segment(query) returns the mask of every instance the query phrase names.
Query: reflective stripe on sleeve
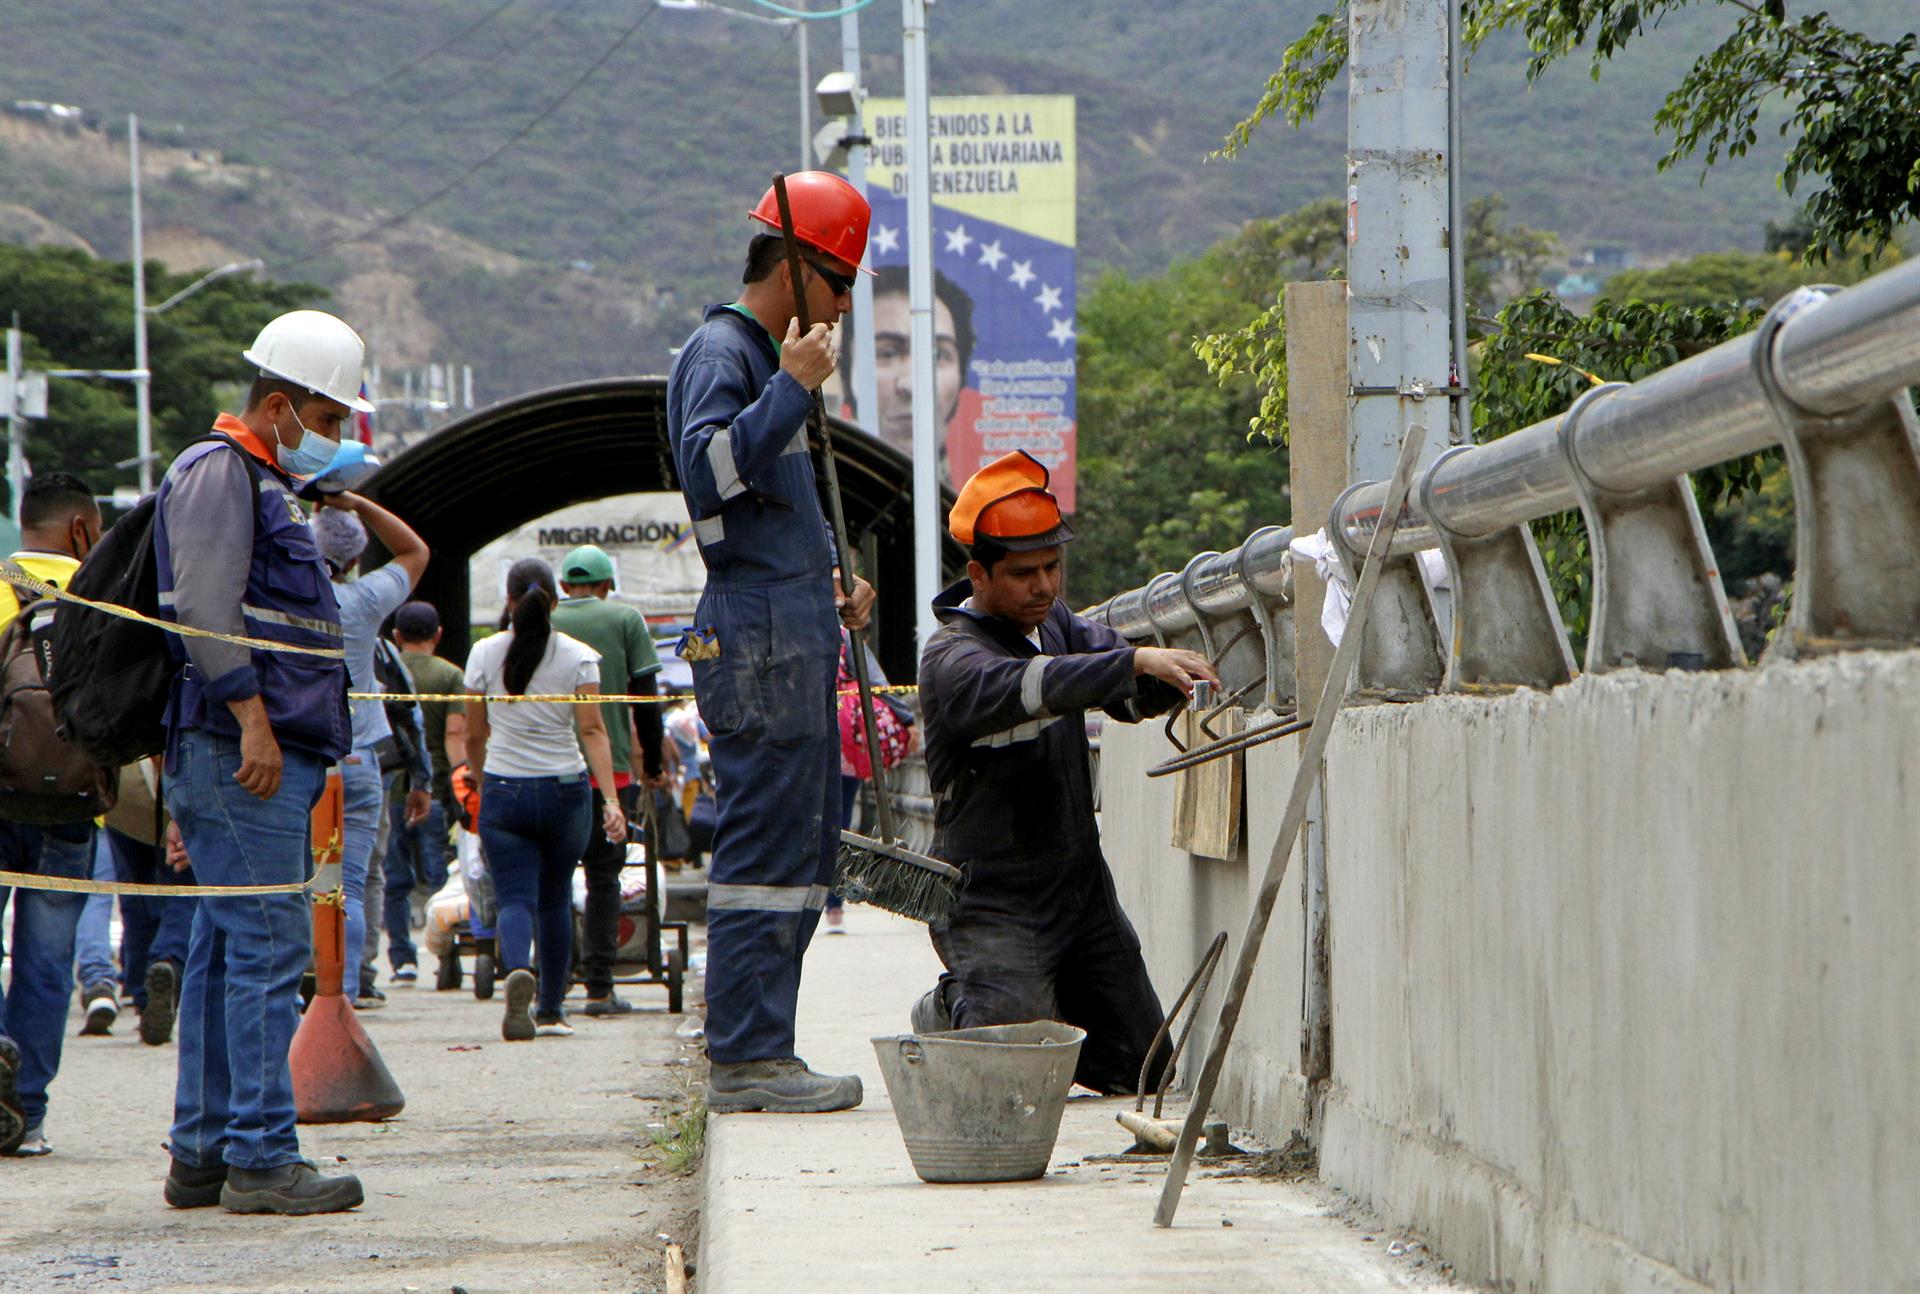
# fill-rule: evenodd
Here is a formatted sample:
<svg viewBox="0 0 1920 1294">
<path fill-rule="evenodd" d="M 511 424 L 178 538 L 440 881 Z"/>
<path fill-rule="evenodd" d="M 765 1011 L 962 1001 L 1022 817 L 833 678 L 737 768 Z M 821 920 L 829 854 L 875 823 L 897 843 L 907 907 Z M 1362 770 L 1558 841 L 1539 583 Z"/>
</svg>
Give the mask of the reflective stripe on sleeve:
<svg viewBox="0 0 1920 1294">
<path fill-rule="evenodd" d="M 696 539 L 702 544 L 711 544 L 723 542 L 726 536 L 724 521 L 720 515 L 697 520 L 693 522 Z"/>
<path fill-rule="evenodd" d="M 731 426 L 715 429 L 708 443 L 707 456 L 719 497 L 723 500 L 731 499 L 745 492 L 746 486 L 741 480 L 731 451 L 730 438 Z"/>
<path fill-rule="evenodd" d="M 339 625 L 320 620 L 295 615 L 243 602 L 241 609 L 245 616 L 262 622 L 311 632 L 336 640 L 342 639 L 343 633 Z"/>
<path fill-rule="evenodd" d="M 808 448 L 806 427 L 804 423 L 782 450 L 782 456 L 807 452 Z"/>
<path fill-rule="evenodd" d="M 817 886 L 781 886 L 738 884 L 708 884 L 707 907 L 709 911 L 726 910 L 787 911 L 796 912 L 806 909 Z"/>
<path fill-rule="evenodd" d="M 1029 714 L 1038 717 L 1046 717 L 1042 690 L 1045 669 L 1052 657 L 1042 654 L 1030 660 L 1022 676 L 1021 687 L 1021 703 Z"/>
</svg>

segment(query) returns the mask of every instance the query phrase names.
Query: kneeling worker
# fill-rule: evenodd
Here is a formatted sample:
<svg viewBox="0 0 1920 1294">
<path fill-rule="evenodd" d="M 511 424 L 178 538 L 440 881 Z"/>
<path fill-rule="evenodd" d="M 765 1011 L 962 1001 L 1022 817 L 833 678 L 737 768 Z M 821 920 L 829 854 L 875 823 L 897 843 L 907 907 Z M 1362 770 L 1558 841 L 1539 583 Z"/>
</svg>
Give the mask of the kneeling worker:
<svg viewBox="0 0 1920 1294">
<path fill-rule="evenodd" d="M 913 1009 L 918 1032 L 1053 1019 L 1086 1029 L 1075 1081 L 1105 1094 L 1132 1093 L 1164 1015 L 1099 844 L 1083 711 L 1096 707 L 1127 723 L 1167 711 L 1201 678 L 1218 681 L 1205 656 L 1184 649 L 1133 647 L 1111 629 L 1073 614 L 1061 600 L 1064 546 L 1074 536 L 1049 490 L 1045 465 L 1017 451 L 981 469 L 965 484 L 950 515 L 949 533 L 969 550 L 968 579 L 941 593 L 933 607 L 943 623 L 923 651 L 920 674 L 927 763 L 936 809 L 934 852 L 967 874 L 955 915 L 930 933 L 948 973 Z M 1164 1042 L 1149 1081 L 1157 1081 L 1167 1050 Z"/>
</svg>

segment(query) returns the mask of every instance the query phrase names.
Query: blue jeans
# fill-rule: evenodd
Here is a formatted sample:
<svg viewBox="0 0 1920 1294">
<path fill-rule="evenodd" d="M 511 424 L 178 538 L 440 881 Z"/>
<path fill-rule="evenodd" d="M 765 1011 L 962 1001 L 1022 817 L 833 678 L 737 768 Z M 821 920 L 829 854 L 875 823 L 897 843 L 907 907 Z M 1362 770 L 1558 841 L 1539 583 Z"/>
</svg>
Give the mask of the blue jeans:
<svg viewBox="0 0 1920 1294">
<path fill-rule="evenodd" d="M 96 983 L 114 983 L 118 978 L 111 938 L 112 894 L 87 895 L 75 937 L 76 982 L 84 989 Z M 116 877 L 112 855 L 104 833 L 97 834 L 93 853 L 92 880 L 112 882 Z"/>
<path fill-rule="evenodd" d="M 189 899 L 125 894 L 120 900 L 123 925 L 121 955 L 123 982 L 138 1008 L 146 1009 L 145 976 L 153 961 L 171 961 L 177 969 L 185 966 L 196 904 Z M 117 879 L 125 882 L 188 886 L 196 883 L 192 868 L 179 872 L 165 864 L 163 847 L 145 844 L 109 827 L 104 834 L 111 849 Z"/>
<path fill-rule="evenodd" d="M 12 972 L 10 991 L 0 994 L 0 1034 L 13 1039 L 23 1058 L 17 1081 L 18 1097 L 30 1132 L 42 1123 L 47 1105 L 47 1090 L 59 1066 L 73 980 L 75 934 L 87 895 L 0 887 L 0 922 L 13 895 Z M 93 828 L 89 823 L 41 827 L 0 820 L 0 869 L 79 879 L 91 876 Z"/>
<path fill-rule="evenodd" d="M 360 971 L 367 930 L 366 887 L 369 865 L 379 834 L 385 802 L 385 785 L 375 749 L 358 749 L 341 763 L 344 821 L 342 860 L 342 882 L 345 906 L 345 960 L 343 990 L 350 997 L 359 993 Z"/>
<path fill-rule="evenodd" d="M 424 881 L 435 894 L 446 883 L 448 874 L 448 830 L 442 805 L 435 799 L 424 820 L 412 828 L 405 824 L 405 796 L 400 796 L 391 808 L 390 842 L 385 861 L 384 923 L 389 942 L 389 966 L 394 970 L 417 963 L 417 951 L 411 937 L 411 893 L 416 881 Z"/>
<path fill-rule="evenodd" d="M 200 899 L 196 904 L 178 1015 L 179 1061 L 171 1151 L 182 1162 L 208 1168 L 221 1162 L 248 1169 L 270 1169 L 300 1160 L 288 1053 L 298 1022 L 298 987 L 312 953 L 310 902 L 304 893 Z M 167 807 L 178 823 L 201 885 L 232 886 L 305 881 L 310 861 L 310 814 L 324 784 L 326 761 L 306 751 L 283 746 L 282 786 L 270 800 L 257 799 L 233 780 L 241 762 L 238 739 L 197 728 L 179 733 L 166 784 Z"/>
<path fill-rule="evenodd" d="M 496 932 L 502 970 L 510 971 L 531 966 L 536 924 L 539 959 L 538 1011 L 544 1015 L 558 1014 L 570 980 L 572 943 L 571 877 L 594 827 L 590 820 L 590 787 L 585 773 L 557 777 L 515 778 L 484 775 L 478 830 L 499 905 Z"/>
</svg>

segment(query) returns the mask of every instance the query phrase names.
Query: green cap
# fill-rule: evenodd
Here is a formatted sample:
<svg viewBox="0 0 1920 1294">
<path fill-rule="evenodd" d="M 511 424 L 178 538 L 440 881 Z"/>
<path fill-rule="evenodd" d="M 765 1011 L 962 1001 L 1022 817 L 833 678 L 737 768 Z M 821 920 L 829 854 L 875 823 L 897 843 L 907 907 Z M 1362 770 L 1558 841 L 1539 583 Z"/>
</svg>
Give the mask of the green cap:
<svg viewBox="0 0 1920 1294">
<path fill-rule="evenodd" d="M 591 584 L 613 580 L 615 576 L 614 565 L 609 555 L 596 545 L 588 544 L 575 548 L 567 554 L 560 564 L 560 579 L 562 583 L 581 584 Z"/>
</svg>

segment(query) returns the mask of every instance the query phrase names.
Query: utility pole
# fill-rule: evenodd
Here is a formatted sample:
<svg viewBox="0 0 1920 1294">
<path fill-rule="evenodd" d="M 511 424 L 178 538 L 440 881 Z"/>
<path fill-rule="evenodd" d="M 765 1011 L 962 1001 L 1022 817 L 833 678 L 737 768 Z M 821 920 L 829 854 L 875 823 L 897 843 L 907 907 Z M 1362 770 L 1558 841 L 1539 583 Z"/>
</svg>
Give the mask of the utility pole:
<svg viewBox="0 0 1920 1294">
<path fill-rule="evenodd" d="M 139 488 L 142 498 L 152 492 L 151 378 L 149 368 L 146 298 L 145 290 L 138 114 L 128 115 L 128 139 L 131 185 L 131 228 L 134 311 L 136 426 Z"/>
<path fill-rule="evenodd" d="M 8 452 L 7 456 L 10 499 L 10 515 L 17 532 L 21 522 L 21 504 L 25 483 L 24 422 L 22 413 L 23 391 L 22 335 L 19 326 L 19 316 L 17 311 L 12 314 L 12 326 L 6 331 L 6 357 L 8 380 Z"/>
<path fill-rule="evenodd" d="M 915 550 L 915 594 L 920 647 L 924 648 L 939 625 L 930 606 L 940 587 L 940 541 L 939 420 L 936 408 L 933 273 L 934 254 L 931 209 L 930 113 L 927 0 L 903 0 L 903 58 L 907 123 L 908 217 L 910 336 L 912 360 L 913 486 Z"/>
<path fill-rule="evenodd" d="M 850 337 L 853 398 L 861 422 L 876 432 L 877 391 L 873 309 L 873 281 L 870 275 L 856 274 Z M 864 115 L 865 97 L 861 75 L 861 55 L 858 12 L 845 12 L 841 18 L 841 42 L 842 68 L 856 88 L 851 141 L 865 141 L 867 137 Z M 867 194 L 866 171 L 869 145 L 864 142 L 849 142 L 846 147 L 849 182 L 864 198 Z"/>
</svg>

